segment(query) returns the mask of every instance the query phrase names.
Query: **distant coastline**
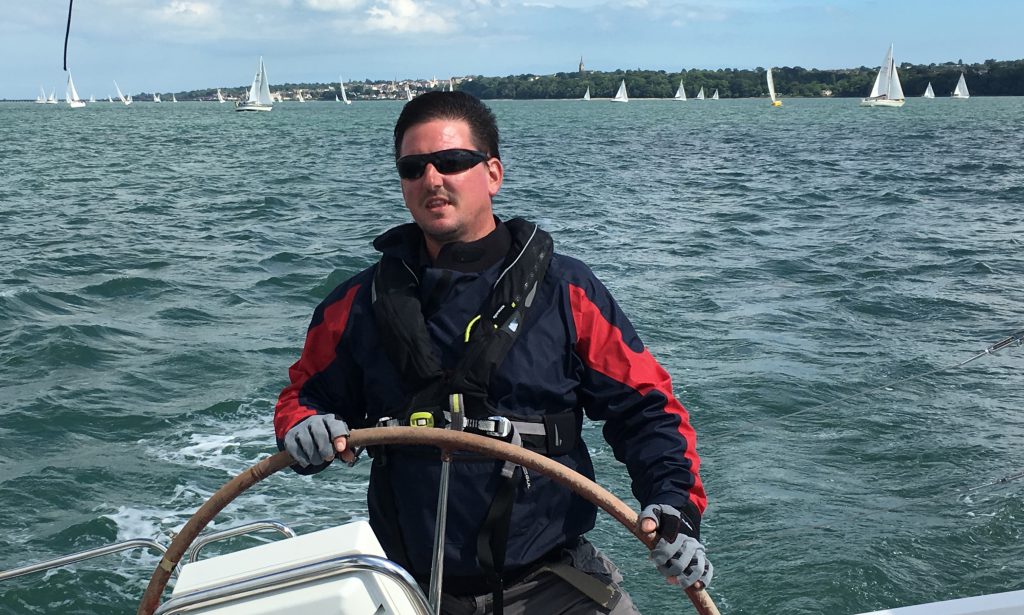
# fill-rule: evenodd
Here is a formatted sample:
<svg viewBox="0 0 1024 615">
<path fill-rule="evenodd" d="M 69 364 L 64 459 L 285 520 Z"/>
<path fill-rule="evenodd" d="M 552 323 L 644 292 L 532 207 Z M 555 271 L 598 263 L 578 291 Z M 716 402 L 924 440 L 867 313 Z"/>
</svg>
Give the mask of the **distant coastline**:
<svg viewBox="0 0 1024 615">
<path fill-rule="evenodd" d="M 520 100 L 581 98 L 588 87 L 593 98 L 610 98 L 621 81 L 625 79 L 631 98 L 672 98 L 681 81 L 691 98 L 701 87 L 709 94 L 717 88 L 720 98 L 753 98 L 767 96 L 763 67 L 753 69 L 692 69 L 675 72 L 656 70 L 577 71 L 543 75 L 528 74 L 493 77 L 478 75 L 426 80 L 368 80 L 345 83 L 345 89 L 350 100 L 403 100 L 406 96 L 406 86 L 413 95 L 433 90 L 449 89 L 450 85 L 484 99 L 515 99 Z M 920 96 L 930 81 L 937 95 L 946 96 L 951 93 L 962 71 L 974 96 L 1024 96 L 1024 60 L 988 60 L 975 64 L 956 62 L 922 65 L 902 64 L 898 67 L 904 91 L 908 97 Z M 863 67 L 825 70 L 796 67 L 773 67 L 775 87 L 781 97 L 825 97 L 844 98 L 863 97 L 869 92 L 878 67 Z M 338 84 L 329 82 L 271 84 L 271 89 L 278 100 L 297 100 L 300 94 L 304 100 L 334 101 L 339 91 Z M 187 91 L 131 92 L 136 102 L 150 101 L 155 93 L 167 100 L 173 95 L 180 101 L 215 101 L 218 88 L 229 101 L 245 97 L 248 85 L 205 88 Z M 5 102 L 20 102 L 12 99 L 1 99 Z"/>
</svg>

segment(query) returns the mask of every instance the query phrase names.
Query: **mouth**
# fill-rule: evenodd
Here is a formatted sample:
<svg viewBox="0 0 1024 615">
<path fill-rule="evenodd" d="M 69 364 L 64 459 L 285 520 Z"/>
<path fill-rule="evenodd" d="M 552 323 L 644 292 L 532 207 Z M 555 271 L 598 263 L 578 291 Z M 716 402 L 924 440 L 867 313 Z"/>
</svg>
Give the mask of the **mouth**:
<svg viewBox="0 0 1024 615">
<path fill-rule="evenodd" d="M 451 204 L 449 200 L 445 198 L 441 197 L 432 197 L 427 199 L 424 204 L 426 209 L 429 211 L 438 210 L 446 206 L 450 206 Z"/>
</svg>

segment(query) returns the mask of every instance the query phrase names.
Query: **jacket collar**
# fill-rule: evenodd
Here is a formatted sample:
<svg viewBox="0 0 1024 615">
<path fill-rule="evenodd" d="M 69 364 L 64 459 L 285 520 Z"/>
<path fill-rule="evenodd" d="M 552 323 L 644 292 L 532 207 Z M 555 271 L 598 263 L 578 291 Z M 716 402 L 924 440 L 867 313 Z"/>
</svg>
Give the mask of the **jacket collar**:
<svg viewBox="0 0 1024 615">
<path fill-rule="evenodd" d="M 409 223 L 390 229 L 375 239 L 373 243 L 374 248 L 386 256 L 392 256 L 419 267 L 432 267 L 452 270 L 462 273 L 477 273 L 485 270 L 501 261 L 507 256 L 511 246 L 511 235 L 507 227 L 495 216 L 496 229 L 486 236 L 473 242 L 451 242 L 442 246 L 436 262 L 431 263 L 427 253 L 422 232 L 415 223 Z"/>
</svg>

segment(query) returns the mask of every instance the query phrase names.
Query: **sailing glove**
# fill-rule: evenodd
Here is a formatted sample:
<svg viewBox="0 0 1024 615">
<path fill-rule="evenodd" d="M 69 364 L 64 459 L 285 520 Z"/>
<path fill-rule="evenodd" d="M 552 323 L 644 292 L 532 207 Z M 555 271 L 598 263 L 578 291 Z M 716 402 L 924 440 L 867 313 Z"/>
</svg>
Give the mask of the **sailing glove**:
<svg viewBox="0 0 1024 615">
<path fill-rule="evenodd" d="M 710 584 L 713 574 L 713 566 L 707 558 L 704 546 L 695 538 L 680 530 L 686 528 L 693 529 L 679 511 L 672 506 L 655 504 L 644 508 L 639 518 L 638 523 L 647 518 L 653 519 L 657 525 L 657 536 L 660 538 L 651 552 L 651 558 L 659 571 L 668 579 L 676 579 L 683 588 L 689 587 L 699 581 L 706 587 Z"/>
<path fill-rule="evenodd" d="M 332 414 L 317 414 L 306 418 L 291 428 L 286 434 L 284 440 L 284 448 L 294 459 L 298 465 L 304 468 L 314 465 L 329 463 L 335 456 L 334 440 L 339 437 L 346 437 L 351 433 L 346 423 Z"/>
</svg>

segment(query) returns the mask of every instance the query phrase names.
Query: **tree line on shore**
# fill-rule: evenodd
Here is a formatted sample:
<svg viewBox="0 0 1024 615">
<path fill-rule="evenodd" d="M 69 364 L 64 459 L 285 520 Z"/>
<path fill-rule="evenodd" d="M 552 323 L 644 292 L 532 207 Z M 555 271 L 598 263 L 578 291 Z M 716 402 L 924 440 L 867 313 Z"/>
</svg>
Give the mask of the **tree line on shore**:
<svg viewBox="0 0 1024 615">
<path fill-rule="evenodd" d="M 630 98 L 672 98 L 682 80 L 688 97 L 693 98 L 702 86 L 708 98 L 716 88 L 721 98 L 745 98 L 768 96 L 764 68 L 752 69 L 692 69 L 675 72 L 660 70 L 631 70 L 566 72 L 549 75 L 522 74 L 502 77 L 468 76 L 456 79 L 456 89 L 468 92 L 482 99 L 581 99 L 588 87 L 593 98 L 610 98 L 625 79 Z M 963 71 L 972 96 L 1024 96 L 1024 60 L 987 60 L 976 64 L 957 62 L 922 65 L 902 64 L 898 69 L 905 94 L 909 97 L 921 96 L 930 81 L 937 96 L 949 96 Z M 827 70 L 796 67 L 774 67 L 773 74 L 777 94 L 782 97 L 867 97 L 878 70 L 877 66 Z M 364 80 L 345 84 L 349 99 L 405 98 L 404 88 L 397 88 L 389 81 Z M 273 85 L 273 90 L 290 92 L 301 89 L 308 100 L 334 100 L 337 85 L 330 83 L 286 83 Z M 178 100 L 212 100 L 216 97 L 217 87 L 176 93 Z M 243 97 L 249 86 L 222 87 L 224 96 Z M 448 81 L 442 81 L 435 87 L 440 90 Z M 143 92 L 138 98 L 152 96 Z"/>
<path fill-rule="evenodd" d="M 730 69 L 707 70 L 693 69 L 677 72 L 642 70 L 619 70 L 612 72 L 588 71 L 539 76 L 525 75 L 502 77 L 476 76 L 461 82 L 458 88 L 483 99 L 561 99 L 582 97 L 589 87 L 592 98 L 610 98 L 625 79 L 630 98 L 672 98 L 682 80 L 688 97 L 693 97 L 702 86 L 708 98 L 716 88 L 721 98 L 743 98 L 767 96 L 766 69 L 759 67 L 752 70 Z M 930 81 L 937 97 L 951 94 L 962 71 L 972 95 L 991 96 L 1024 96 L 1024 60 L 1004 61 L 988 60 L 978 64 L 949 63 L 921 65 L 902 64 L 898 69 L 905 94 L 909 97 L 921 96 Z M 864 67 L 832 70 L 806 69 L 799 67 L 775 67 L 772 72 L 777 93 L 783 97 L 867 97 L 879 68 Z"/>
</svg>

